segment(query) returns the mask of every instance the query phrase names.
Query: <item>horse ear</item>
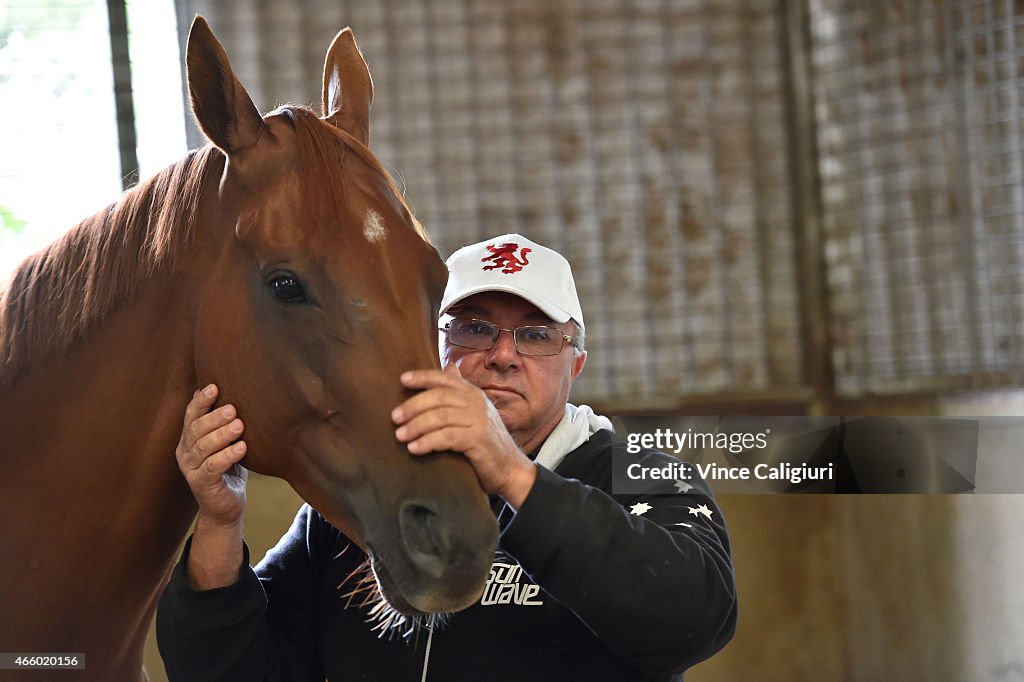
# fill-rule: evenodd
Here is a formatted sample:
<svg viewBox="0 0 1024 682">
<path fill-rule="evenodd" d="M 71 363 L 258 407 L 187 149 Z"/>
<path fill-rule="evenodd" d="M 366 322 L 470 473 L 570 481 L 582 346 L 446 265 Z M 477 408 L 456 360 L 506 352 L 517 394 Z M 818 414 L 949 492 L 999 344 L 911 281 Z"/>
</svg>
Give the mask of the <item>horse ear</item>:
<svg viewBox="0 0 1024 682">
<path fill-rule="evenodd" d="M 223 47 L 203 17 L 196 15 L 189 33 L 186 52 L 187 77 L 192 107 L 200 128 L 212 142 L 229 156 L 257 143 L 262 135 L 264 127 L 263 120 L 247 92 L 235 76 Z"/>
<path fill-rule="evenodd" d="M 373 96 L 373 84 L 366 62 L 356 43 L 354 36 L 350 28 L 346 28 L 337 34 L 329 49 L 325 60 L 322 97 L 323 117 L 337 127 L 351 134 L 367 146 L 369 142 L 369 114 Z"/>
</svg>

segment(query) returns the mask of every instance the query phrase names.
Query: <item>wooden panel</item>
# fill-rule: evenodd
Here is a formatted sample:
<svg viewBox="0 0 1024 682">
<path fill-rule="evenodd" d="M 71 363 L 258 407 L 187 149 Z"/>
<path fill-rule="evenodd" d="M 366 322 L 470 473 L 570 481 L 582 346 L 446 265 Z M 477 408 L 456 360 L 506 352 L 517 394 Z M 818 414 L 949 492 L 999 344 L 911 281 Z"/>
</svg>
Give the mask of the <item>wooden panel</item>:
<svg viewBox="0 0 1024 682">
<path fill-rule="evenodd" d="M 954 531 L 955 500 L 954 496 L 916 495 L 912 496 L 853 496 L 836 498 L 840 518 L 841 550 L 837 558 L 848 615 L 843 628 L 848 638 L 848 678 L 855 680 L 956 680 L 973 679 L 962 669 L 964 645 L 958 571 L 968 568 L 958 565 Z"/>
<path fill-rule="evenodd" d="M 720 499 L 733 538 L 740 597 L 740 623 L 736 638 L 722 653 L 692 670 L 688 682 L 723 682 L 736 679 L 873 681 L 880 680 L 1024 680 L 1024 617 L 1024 590 L 1019 579 L 1024 553 L 1024 541 L 1019 532 L 1019 520 L 1024 514 L 1024 498 L 1010 495 L 731 496 Z"/>
<path fill-rule="evenodd" d="M 736 636 L 723 652 L 696 667 L 686 675 L 687 682 L 711 682 L 756 679 L 768 682 L 800 680 L 843 680 L 845 640 L 842 577 L 837 570 L 840 539 L 837 498 L 824 496 L 723 495 L 719 499 L 732 538 L 739 593 L 739 624 Z"/>
<path fill-rule="evenodd" d="M 1024 639 L 1024 590 L 1018 577 L 1024 561 L 1024 539 L 1017 528 L 1024 515 L 1024 497 L 1007 495 L 782 496 L 784 495 L 722 495 L 720 501 L 732 537 L 740 600 L 739 626 L 735 639 L 721 653 L 687 673 L 688 682 L 835 680 L 874 682 L 878 680 L 1024 680 L 1024 658 L 1020 644 Z M 245 527 L 255 560 L 288 528 L 300 501 L 285 483 L 253 474 Z M 145 659 L 151 682 L 166 682 L 152 631 Z"/>
</svg>

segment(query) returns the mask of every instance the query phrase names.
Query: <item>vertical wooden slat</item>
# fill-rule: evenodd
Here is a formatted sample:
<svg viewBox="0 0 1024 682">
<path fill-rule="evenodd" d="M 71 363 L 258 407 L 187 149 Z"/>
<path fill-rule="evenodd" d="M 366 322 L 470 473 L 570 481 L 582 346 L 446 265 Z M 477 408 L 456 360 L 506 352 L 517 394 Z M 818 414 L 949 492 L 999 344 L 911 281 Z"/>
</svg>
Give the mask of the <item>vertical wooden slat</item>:
<svg viewBox="0 0 1024 682">
<path fill-rule="evenodd" d="M 789 127 L 789 151 L 791 180 L 793 191 L 794 258 L 801 276 L 799 291 L 801 340 L 805 355 L 804 365 L 814 398 L 811 413 L 826 414 L 834 395 L 834 379 L 828 332 L 829 325 L 821 223 L 820 186 L 818 171 L 817 132 L 815 124 L 814 100 L 809 41 L 808 15 L 804 3 L 780 0 L 780 13 L 785 19 L 781 34 L 782 58 Z"/>
<path fill-rule="evenodd" d="M 132 79 L 126 7 L 124 0 L 108 0 L 107 4 L 115 105 L 117 123 L 122 189 L 129 189 L 138 179 L 138 171 L 137 144 L 132 85 Z"/>
</svg>

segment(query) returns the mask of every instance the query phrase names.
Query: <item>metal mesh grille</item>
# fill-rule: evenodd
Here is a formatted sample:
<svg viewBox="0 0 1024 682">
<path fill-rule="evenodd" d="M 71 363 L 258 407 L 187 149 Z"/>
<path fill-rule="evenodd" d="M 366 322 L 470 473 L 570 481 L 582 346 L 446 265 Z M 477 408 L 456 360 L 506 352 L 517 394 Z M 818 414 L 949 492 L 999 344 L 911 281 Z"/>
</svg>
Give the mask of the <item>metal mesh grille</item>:
<svg viewBox="0 0 1024 682">
<path fill-rule="evenodd" d="M 428 2 L 232 2 L 230 12 L 214 2 L 182 2 L 183 16 L 204 13 L 221 37 L 261 110 L 275 106 L 263 93 L 305 102 L 318 84 L 324 51 L 337 28 L 352 25 L 377 84 L 371 145 L 383 161 L 401 170 L 416 211 L 446 254 L 464 244 L 513 230 L 562 252 L 572 262 L 586 317 L 590 358 L 575 392 L 576 399 L 639 409 L 674 404 L 681 395 L 741 391 L 750 393 L 800 385 L 801 376 L 776 3 L 765 0 L 698 2 L 613 0 L 509 3 L 435 0 Z"/>
<path fill-rule="evenodd" d="M 841 394 L 892 393 L 962 387 L 1019 385 L 1022 379 L 1022 349 L 1024 345 L 1024 158 L 1021 143 L 1021 73 L 1024 50 L 1023 9 L 1011 2 L 851 2 L 815 0 L 810 5 L 826 250 L 837 388 Z"/>
</svg>

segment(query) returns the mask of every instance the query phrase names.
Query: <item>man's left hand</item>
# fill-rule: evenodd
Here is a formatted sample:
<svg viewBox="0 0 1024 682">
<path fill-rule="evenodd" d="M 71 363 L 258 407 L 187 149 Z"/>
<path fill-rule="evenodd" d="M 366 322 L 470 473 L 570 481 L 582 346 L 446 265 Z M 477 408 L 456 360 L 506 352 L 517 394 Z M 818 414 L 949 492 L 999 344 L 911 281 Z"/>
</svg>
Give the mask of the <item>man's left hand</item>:
<svg viewBox="0 0 1024 682">
<path fill-rule="evenodd" d="M 404 387 L 423 390 L 396 407 L 390 415 L 397 426 L 396 437 L 406 444 L 410 453 L 417 455 L 449 450 L 463 453 L 471 463 L 485 492 L 499 495 L 515 509 L 519 508 L 531 489 L 536 477 L 535 466 L 518 447 L 502 422 L 496 409 L 481 389 L 463 379 L 456 366 L 451 365 L 445 370 L 421 370 L 405 372 L 400 378 Z"/>
</svg>

